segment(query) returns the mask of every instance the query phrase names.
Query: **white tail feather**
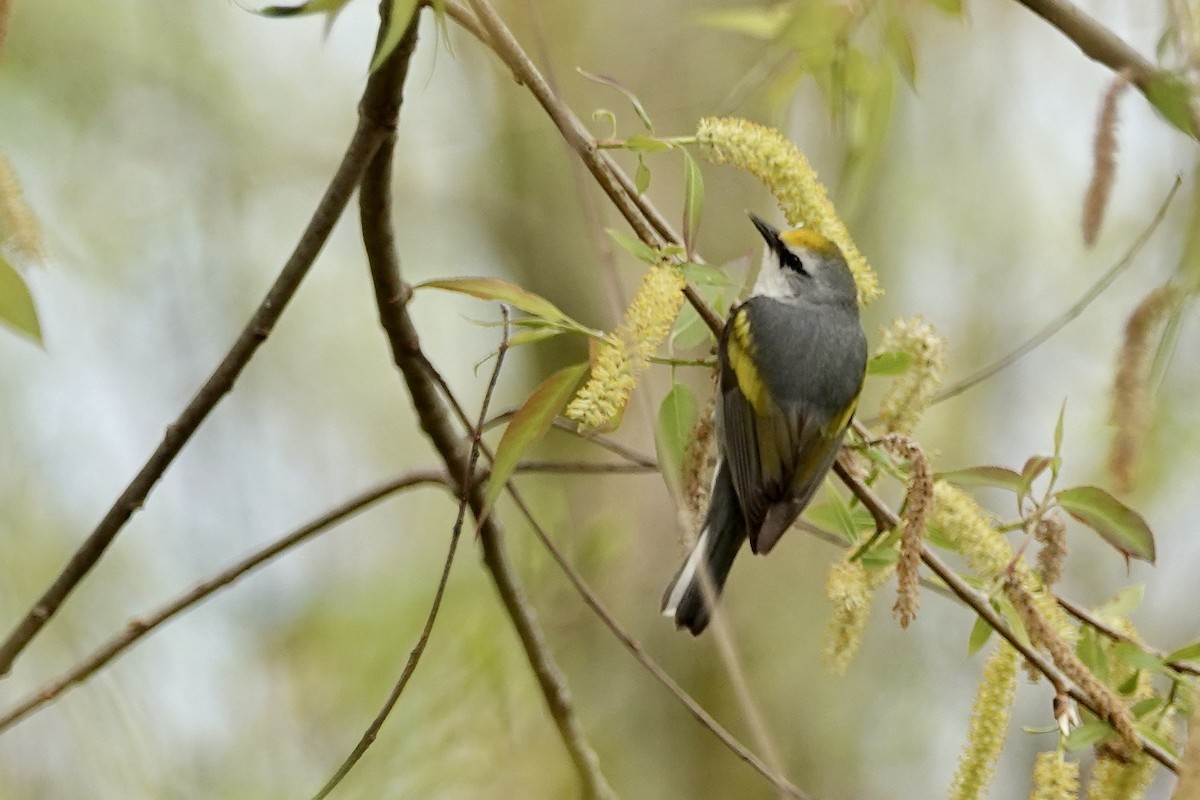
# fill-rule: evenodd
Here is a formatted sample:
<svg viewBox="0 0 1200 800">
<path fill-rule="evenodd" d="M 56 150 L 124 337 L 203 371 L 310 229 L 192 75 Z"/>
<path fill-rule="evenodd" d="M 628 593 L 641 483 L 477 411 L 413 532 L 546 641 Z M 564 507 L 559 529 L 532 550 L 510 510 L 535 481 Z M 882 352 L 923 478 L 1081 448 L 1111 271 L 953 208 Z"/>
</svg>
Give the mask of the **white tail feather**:
<svg viewBox="0 0 1200 800">
<path fill-rule="evenodd" d="M 681 568 L 679 573 L 668 594 L 662 610 L 663 616 L 673 618 L 687 590 L 694 580 L 706 549 L 706 543 L 709 532 L 706 527 L 701 533 L 694 547 Z"/>
</svg>

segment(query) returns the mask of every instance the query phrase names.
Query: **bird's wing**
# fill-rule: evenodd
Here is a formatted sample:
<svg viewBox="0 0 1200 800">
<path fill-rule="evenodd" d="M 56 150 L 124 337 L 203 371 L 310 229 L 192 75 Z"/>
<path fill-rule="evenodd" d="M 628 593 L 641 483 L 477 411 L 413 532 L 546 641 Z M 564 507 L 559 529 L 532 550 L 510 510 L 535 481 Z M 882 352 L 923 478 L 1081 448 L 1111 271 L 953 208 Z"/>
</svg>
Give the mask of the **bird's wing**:
<svg viewBox="0 0 1200 800">
<path fill-rule="evenodd" d="M 721 421 L 724 450 L 755 553 L 768 551 L 811 499 L 838 450 L 846 424 L 853 412 L 857 386 L 850 387 L 850 391 L 830 391 L 817 371 L 838 368 L 812 357 L 821 334 L 812 317 L 788 308 L 773 307 L 770 299 L 759 304 L 753 299 L 736 309 L 722 336 Z M 757 366 L 763 348 L 779 348 L 789 368 L 786 377 L 772 376 L 770 387 Z M 779 313 L 790 314 L 784 335 L 770 318 Z M 837 409 L 833 414 L 827 410 L 831 404 Z"/>
</svg>

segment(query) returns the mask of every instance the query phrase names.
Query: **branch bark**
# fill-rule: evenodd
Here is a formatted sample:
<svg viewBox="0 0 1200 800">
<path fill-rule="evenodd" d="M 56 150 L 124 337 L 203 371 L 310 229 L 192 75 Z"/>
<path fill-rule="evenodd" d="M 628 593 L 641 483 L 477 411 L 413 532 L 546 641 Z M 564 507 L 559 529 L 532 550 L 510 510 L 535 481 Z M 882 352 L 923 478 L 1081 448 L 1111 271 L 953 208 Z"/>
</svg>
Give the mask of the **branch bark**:
<svg viewBox="0 0 1200 800">
<path fill-rule="evenodd" d="M 446 465 L 456 492 L 466 497 L 474 518 L 480 522 L 479 535 L 485 563 L 518 635 L 554 721 L 581 780 L 584 796 L 590 800 L 606 800 L 616 797 L 600 771 L 598 758 L 585 737 L 564 677 L 554 660 L 504 547 L 502 529 L 492 517 L 486 517 L 483 490 L 470 469 L 468 448 L 455 430 L 449 408 L 440 396 L 436 377 L 421 348 L 420 339 L 405 305 L 413 292 L 401 276 L 391 219 L 391 174 L 394 133 L 389 133 L 385 144 L 372 161 L 360 195 L 360 215 L 364 244 L 369 263 L 380 320 L 391 348 L 394 361 L 407 385 L 420 425 Z"/>
</svg>

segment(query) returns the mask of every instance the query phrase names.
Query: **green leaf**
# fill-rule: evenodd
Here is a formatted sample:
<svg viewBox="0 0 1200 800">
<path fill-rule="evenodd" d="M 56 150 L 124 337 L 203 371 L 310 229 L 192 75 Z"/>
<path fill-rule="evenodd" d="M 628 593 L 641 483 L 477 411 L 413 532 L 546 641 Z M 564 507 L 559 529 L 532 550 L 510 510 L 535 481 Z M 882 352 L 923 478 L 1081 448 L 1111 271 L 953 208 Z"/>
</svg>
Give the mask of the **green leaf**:
<svg viewBox="0 0 1200 800">
<path fill-rule="evenodd" d="M 683 150 L 685 173 L 683 226 L 685 251 L 689 254 L 693 252 L 704 198 L 704 186 L 702 173 L 695 160 L 687 150 Z"/>
<path fill-rule="evenodd" d="M 997 466 L 978 466 L 954 471 L 937 473 L 934 478 L 952 483 L 964 488 L 988 487 L 1005 489 L 1015 492 L 1019 491 L 1021 483 L 1021 476 L 1011 469 Z"/>
<path fill-rule="evenodd" d="M 565 332 L 560 328 L 546 326 L 520 331 L 510 337 L 507 345 L 511 348 L 547 340 Z"/>
<path fill-rule="evenodd" d="M 1165 704 L 1165 698 L 1155 696 L 1143 700 L 1133 705 L 1131 711 L 1136 719 L 1141 719 L 1163 707 Z"/>
<path fill-rule="evenodd" d="M 865 568 L 872 569 L 876 569 L 893 566 L 899 561 L 899 551 L 893 547 L 879 547 L 875 546 L 866 551 L 860 556 L 859 560 Z"/>
<path fill-rule="evenodd" d="M 697 24 L 705 27 L 737 33 L 764 40 L 772 40 L 780 34 L 792 13 L 787 3 L 779 3 L 768 8 L 748 7 L 723 9 L 698 13 L 694 18 Z"/>
<path fill-rule="evenodd" d="M 678 485 L 690 438 L 697 419 L 697 405 L 693 394 L 688 386 L 677 381 L 660 405 L 657 419 L 655 440 L 658 452 L 658 460 L 663 469 L 668 470 L 676 485 Z"/>
<path fill-rule="evenodd" d="M 1166 658 L 1166 662 L 1192 661 L 1200 659 L 1200 640 L 1171 652 Z"/>
<path fill-rule="evenodd" d="M 916 58 L 912 43 L 911 33 L 905 24 L 902 16 L 898 13 L 893 13 L 888 16 L 885 26 L 884 37 L 884 44 L 895 61 L 900 72 L 909 86 L 915 88 L 916 82 Z"/>
<path fill-rule="evenodd" d="M 554 305 L 540 296 L 510 282 L 495 278 L 481 277 L 430 280 L 419 284 L 415 288 L 436 288 L 476 297 L 482 299 L 503 302 L 529 314 L 548 320 L 558 322 L 574 322 Z"/>
<path fill-rule="evenodd" d="M 1052 466 L 1053 461 L 1052 457 L 1037 455 L 1028 458 L 1021 470 L 1018 494 L 1023 497 L 1028 494 L 1033 482 L 1048 468 Z"/>
<path fill-rule="evenodd" d="M 970 633 L 967 653 L 968 657 L 972 656 L 980 650 L 990 638 L 995 631 L 992 627 L 986 620 L 981 617 L 977 617 Z"/>
<path fill-rule="evenodd" d="M 392 0 L 391 10 L 388 19 L 387 29 L 375 52 L 370 65 L 369 71 L 373 73 L 393 52 L 400 42 L 412 16 L 417 7 L 417 0 Z"/>
<path fill-rule="evenodd" d="M 721 269 L 708 264 L 692 262 L 686 262 L 680 266 L 685 279 L 694 284 L 702 286 L 715 286 L 726 287 L 731 285 L 729 278 Z"/>
<path fill-rule="evenodd" d="M 1066 401 L 1064 398 L 1056 423 L 1053 436 L 1054 454 L 1055 458 L 1060 458 L 1063 438 Z"/>
<path fill-rule="evenodd" d="M 1081 630 L 1081 635 L 1076 647 L 1076 654 L 1084 664 L 1097 678 L 1106 683 L 1109 676 L 1109 668 L 1107 656 L 1099 641 L 1099 637 L 1095 628 L 1089 625 L 1082 625 Z"/>
<path fill-rule="evenodd" d="M 643 135 L 642 134 L 632 136 L 625 140 L 623 144 L 624 148 L 635 152 L 644 153 L 652 153 L 664 151 L 670 148 L 669 144 L 651 136 Z"/>
<path fill-rule="evenodd" d="M 529 446 L 544 436 L 556 418 L 572 397 L 588 369 L 587 362 L 566 367 L 554 373 L 542 382 L 530 395 L 514 415 L 506 428 L 496 451 L 485 495 L 485 508 L 490 509 L 515 469 L 519 460 Z"/>
<path fill-rule="evenodd" d="M 322 13 L 337 14 L 349 0 L 310 0 L 297 6 L 269 6 L 256 11 L 250 10 L 254 13 L 268 17 L 286 17 Z"/>
<path fill-rule="evenodd" d="M 1004 618 L 1008 626 L 1019 642 L 1026 646 L 1032 647 L 1029 637 L 1021 617 L 1007 597 L 1002 595 L 993 599 L 992 604 Z"/>
<path fill-rule="evenodd" d="M 626 234 L 613 228 L 605 228 L 605 232 L 622 248 L 643 262 L 653 265 L 661 260 L 659 252 L 635 237 Z"/>
<path fill-rule="evenodd" d="M 577 68 L 577 72 L 585 78 L 601 85 L 614 89 L 623 95 L 631 104 L 639 118 L 648 131 L 653 132 L 654 127 L 650 118 L 641 102 L 634 93 L 615 79 L 608 76 L 593 73 Z"/>
<path fill-rule="evenodd" d="M 1116 643 L 1112 651 L 1114 656 L 1126 664 L 1136 669 L 1157 673 L 1163 670 L 1163 660 L 1145 651 L 1133 642 L 1124 641 Z"/>
<path fill-rule="evenodd" d="M 635 189 L 638 195 L 644 194 L 649 189 L 651 178 L 651 174 L 649 169 L 646 165 L 643 157 L 639 153 L 638 160 L 638 165 L 635 174 Z"/>
<path fill-rule="evenodd" d="M 1156 73 L 1149 79 L 1145 88 L 1145 96 L 1155 109 L 1172 125 L 1189 136 L 1196 138 L 1197 133 L 1194 127 L 1191 104 L 1191 89 L 1183 78 L 1175 73 L 1163 70 Z"/>
<path fill-rule="evenodd" d="M 1064 748 L 1070 752 L 1075 752 L 1089 747 L 1104 741 L 1114 734 L 1112 728 L 1105 722 L 1101 720 L 1091 720 L 1082 724 L 1073 730 L 1063 743 Z"/>
<path fill-rule="evenodd" d="M 39 320 L 33 298 L 22 275 L 0 254 L 0 321 L 39 344 L 43 343 Z"/>
<path fill-rule="evenodd" d="M 1155 546 L 1152 533 L 1142 517 L 1104 490 L 1093 486 L 1082 486 L 1062 490 L 1055 496 L 1060 506 L 1079 521 L 1096 532 L 1106 541 L 1126 556 L 1154 563 L 1155 557 Z"/>
<path fill-rule="evenodd" d="M 1096 609 L 1096 614 L 1108 620 L 1118 620 L 1126 618 L 1142 604 L 1144 597 L 1144 585 L 1136 584 L 1117 591 L 1111 599 Z"/>
<path fill-rule="evenodd" d="M 910 368 L 914 360 L 914 356 L 910 353 L 903 351 L 889 351 L 876 354 L 869 359 L 867 366 L 867 374 L 875 376 L 894 376 L 902 374 Z"/>
<path fill-rule="evenodd" d="M 826 485 L 825 492 L 826 501 L 815 506 L 811 506 L 806 510 L 805 515 L 812 523 L 839 535 L 849 544 L 856 544 L 858 540 L 859 528 L 851 511 L 843 499 L 830 485 Z"/>
</svg>

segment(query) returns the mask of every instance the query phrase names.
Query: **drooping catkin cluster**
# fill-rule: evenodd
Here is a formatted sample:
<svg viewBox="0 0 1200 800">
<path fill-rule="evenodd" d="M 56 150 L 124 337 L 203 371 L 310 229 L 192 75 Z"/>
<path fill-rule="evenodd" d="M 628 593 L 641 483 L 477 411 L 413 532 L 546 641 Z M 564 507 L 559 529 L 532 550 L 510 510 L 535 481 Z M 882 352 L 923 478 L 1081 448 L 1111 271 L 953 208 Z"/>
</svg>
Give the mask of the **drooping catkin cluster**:
<svg viewBox="0 0 1200 800">
<path fill-rule="evenodd" d="M 1078 796 L 1079 782 L 1079 762 L 1065 760 L 1061 751 L 1054 750 L 1039 753 L 1036 760 L 1033 776 L 1033 788 L 1029 800 L 1076 800 Z"/>
<path fill-rule="evenodd" d="M 708 117 L 700 120 L 696 137 L 706 157 L 714 163 L 732 165 L 752 173 L 762 181 L 776 198 L 784 216 L 791 225 L 809 227 L 837 244 L 854 276 L 860 305 L 865 305 L 883 294 L 875 274 L 855 244 L 814 170 L 800 150 L 777 130 L 741 119 Z"/>
<path fill-rule="evenodd" d="M 1102 718 L 1109 722 L 1120 738 L 1116 746 L 1123 754 L 1132 754 L 1141 747 L 1133 715 L 1113 690 L 1097 678 L 1076 655 L 1073 647 L 1065 642 L 1047 619 L 1034 597 L 1014 576 L 1009 576 L 1004 585 L 1005 593 L 1022 621 L 1030 641 L 1049 654 L 1057 667 L 1089 697 Z"/>
<path fill-rule="evenodd" d="M 876 442 L 909 464 L 909 484 L 904 503 L 899 558 L 896 566 L 897 580 L 897 599 L 892 611 L 903 629 L 916 617 L 918 605 L 919 572 L 923 539 L 927 520 L 933 501 L 933 480 L 929 462 L 915 440 L 905 434 L 887 434 Z"/>
<path fill-rule="evenodd" d="M 941 386 L 946 369 L 946 340 L 938 335 L 934 327 L 918 316 L 909 319 L 897 318 L 884 330 L 882 340 L 877 352 L 902 352 L 912 356 L 912 363 L 906 372 L 894 379 L 881 400 L 880 417 L 884 429 L 890 432 L 912 433 L 920 418 Z"/>
<path fill-rule="evenodd" d="M 1033 604 L 1059 639 L 1073 647 L 1078 638 L 1078 630 L 1050 593 L 1045 590 L 1039 579 L 1022 559 L 1014 562 L 1014 551 L 1008 540 L 997 530 L 993 521 L 970 496 L 954 485 L 943 481 L 935 481 L 933 489 L 933 503 L 928 525 L 936 528 L 952 541 L 965 558 L 972 571 L 982 580 L 991 581 L 1009 572 L 1017 584 L 1032 600 Z"/>
<path fill-rule="evenodd" d="M 973 708 L 966 741 L 949 794 L 950 800 L 978 800 L 985 797 L 994 773 L 995 764 L 1003 748 L 1007 733 L 1011 709 L 1016 693 L 1019 654 L 1007 643 L 1001 641 L 986 662 Z"/>
<path fill-rule="evenodd" d="M 823 659 L 830 672 L 839 676 L 844 674 L 861 644 L 862 638 L 868 619 L 875 588 L 890 575 L 890 569 L 869 570 L 858 560 L 852 561 L 844 559 L 831 565 L 826 584 L 826 593 L 832 606 L 832 613 L 827 623 L 824 639 Z"/>
<path fill-rule="evenodd" d="M 1037 557 L 1036 571 L 1044 586 L 1051 587 L 1061 578 L 1063 567 L 1068 550 L 1066 542 L 1066 525 L 1061 515 L 1054 513 L 1047 513 L 1037 520 L 1034 536 L 1040 545 Z"/>
<path fill-rule="evenodd" d="M 684 521 L 686 530 L 697 530 L 709 501 L 711 479 L 716 459 L 713 445 L 715 429 L 714 422 L 714 408 L 716 396 L 715 391 L 710 396 L 706 407 L 698 417 L 691 434 L 682 465 L 681 487 L 682 497 L 681 510 L 691 518 Z"/>
<path fill-rule="evenodd" d="M 35 217 L 25 201 L 18 178 L 7 158 L 0 154 L 0 242 L 9 246 L 22 257 L 32 262 L 38 262 L 45 258 L 40 229 Z"/>
<path fill-rule="evenodd" d="M 1110 451 L 1108 465 L 1110 475 L 1118 491 L 1129 492 L 1136 483 L 1149 418 L 1149 376 L 1153 350 L 1151 343 L 1153 335 L 1178 300 L 1181 292 L 1172 284 L 1166 284 L 1151 291 L 1136 308 L 1126 323 L 1124 341 L 1119 355 L 1114 382 L 1110 420 L 1117 428 Z"/>
<path fill-rule="evenodd" d="M 637 293 L 626 310 L 623 319 L 608 340 L 601 343 L 593 360 L 589 379 L 566 408 L 565 415 L 589 429 L 604 429 L 614 427 L 620 420 L 637 379 L 647 368 L 650 360 L 667 336 L 684 302 L 683 290 L 685 283 L 681 270 L 669 264 L 658 264 L 647 272 Z"/>
<path fill-rule="evenodd" d="M 1118 122 L 1117 102 L 1129 83 L 1128 71 L 1121 71 L 1115 77 L 1104 95 L 1096 126 L 1093 149 L 1094 164 L 1091 180 L 1085 196 L 1082 221 L 1082 232 L 1084 243 L 1090 247 L 1097 238 L 1115 179 L 1117 146 L 1116 130 Z"/>
</svg>

